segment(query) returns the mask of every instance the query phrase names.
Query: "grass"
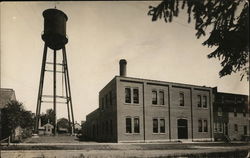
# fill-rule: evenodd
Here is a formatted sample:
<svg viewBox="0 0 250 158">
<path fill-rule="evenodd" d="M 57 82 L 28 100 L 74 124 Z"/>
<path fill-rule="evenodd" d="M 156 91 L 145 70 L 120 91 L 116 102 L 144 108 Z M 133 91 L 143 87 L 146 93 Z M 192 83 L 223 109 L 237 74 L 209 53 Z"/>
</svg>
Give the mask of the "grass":
<svg viewBox="0 0 250 158">
<path fill-rule="evenodd" d="M 59 135 L 57 136 L 40 136 L 37 138 L 32 138 L 32 137 L 25 140 L 24 139 L 24 143 L 70 143 L 79 142 L 79 140 L 74 136 Z"/>
</svg>

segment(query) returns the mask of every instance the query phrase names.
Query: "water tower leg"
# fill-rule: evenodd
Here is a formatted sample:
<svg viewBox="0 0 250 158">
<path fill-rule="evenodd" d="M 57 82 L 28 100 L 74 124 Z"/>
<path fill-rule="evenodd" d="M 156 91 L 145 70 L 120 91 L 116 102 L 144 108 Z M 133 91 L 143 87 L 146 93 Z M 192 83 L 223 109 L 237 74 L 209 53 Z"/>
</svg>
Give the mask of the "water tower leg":
<svg viewBox="0 0 250 158">
<path fill-rule="evenodd" d="M 74 119 L 73 108 L 71 94 L 70 84 L 69 75 L 67 61 L 66 51 L 65 47 L 62 48 L 63 54 L 63 58 L 65 62 L 65 67 L 67 80 L 68 88 L 69 96 L 69 100 L 71 111 L 72 125 L 71 125 L 73 128 L 73 133 L 75 133 L 75 129 L 74 122 L 75 124 Z"/>
<path fill-rule="evenodd" d="M 37 103 L 36 114 L 35 130 L 35 133 L 38 133 L 38 128 L 40 115 L 42 98 L 43 86 L 44 82 L 44 78 L 45 68 L 47 56 L 47 48 L 48 48 L 46 44 L 44 46 L 43 56 L 42 63 L 40 78 L 39 86 L 38 95 Z"/>
<path fill-rule="evenodd" d="M 70 128 L 71 126 L 70 109 L 69 108 L 69 99 L 68 88 L 66 71 L 65 64 L 66 66 L 64 57 L 63 55 L 63 62 L 62 60 L 63 66 L 63 72 L 65 83 L 66 98 L 67 108 L 68 113 L 68 117 L 69 129 L 71 133 L 72 128 Z"/>
<path fill-rule="evenodd" d="M 54 55 L 53 70 L 53 97 L 54 111 L 54 135 L 58 134 L 57 133 L 57 124 L 56 109 L 56 63 L 57 65 L 56 60 L 56 50 L 54 50 Z"/>
</svg>

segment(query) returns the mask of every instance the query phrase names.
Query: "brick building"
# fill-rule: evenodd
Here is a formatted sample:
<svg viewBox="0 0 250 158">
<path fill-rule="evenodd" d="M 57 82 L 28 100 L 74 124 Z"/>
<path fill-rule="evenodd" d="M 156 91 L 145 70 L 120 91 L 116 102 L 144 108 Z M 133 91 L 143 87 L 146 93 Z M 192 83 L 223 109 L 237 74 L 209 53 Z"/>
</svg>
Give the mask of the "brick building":
<svg viewBox="0 0 250 158">
<path fill-rule="evenodd" d="M 213 135 L 213 89 L 209 87 L 184 84 L 136 78 L 126 77 L 126 60 L 120 60 L 120 76 L 115 76 L 99 93 L 99 108 L 87 115 L 85 124 L 87 137 L 92 140 L 104 142 L 142 142 L 165 141 L 185 140 L 194 141 L 212 141 L 214 136 Z"/>
<path fill-rule="evenodd" d="M 215 88 L 214 91 L 215 96 L 214 107 L 214 133 L 215 139 L 223 139 L 223 137 L 227 136 L 232 140 L 243 140 L 245 136 L 249 136 L 250 132 L 249 109 L 249 100 L 247 95 L 236 94 L 228 93 L 217 92 L 217 88 Z"/>
</svg>

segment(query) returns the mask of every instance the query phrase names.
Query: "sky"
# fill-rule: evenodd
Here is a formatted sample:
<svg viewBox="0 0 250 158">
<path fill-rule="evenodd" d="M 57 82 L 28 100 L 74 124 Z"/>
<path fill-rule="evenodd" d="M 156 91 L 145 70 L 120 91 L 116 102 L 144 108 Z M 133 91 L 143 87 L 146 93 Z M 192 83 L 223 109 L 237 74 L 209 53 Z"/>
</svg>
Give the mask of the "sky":
<svg viewBox="0 0 250 158">
<path fill-rule="evenodd" d="M 67 34 L 69 41 L 66 47 L 70 79 L 73 107 L 75 120 L 79 122 L 86 119 L 86 115 L 95 110 L 98 106 L 98 93 L 114 76 L 119 75 L 119 59 L 127 59 L 127 76 L 131 77 L 165 81 L 198 85 L 212 87 L 218 86 L 218 91 L 249 95 L 249 88 L 247 80 L 240 81 L 240 73 L 220 78 L 218 73 L 221 69 L 220 62 L 217 58 L 209 59 L 206 56 L 215 49 L 202 46 L 202 42 L 207 38 L 205 36 L 197 40 L 195 36 L 194 23 L 187 24 L 188 16 L 184 11 L 171 23 L 165 23 L 163 19 L 152 23 L 151 17 L 147 15 L 150 5 L 155 6 L 160 2 L 158 1 L 139 2 L 133 1 L 128 2 L 114 1 L 106 2 L 96 1 L 82 2 L 1 2 L 1 28 L 0 33 L 1 41 L 1 88 L 11 88 L 15 90 L 17 100 L 23 103 L 26 109 L 35 113 L 37 98 L 44 43 L 41 38 L 43 27 L 43 19 L 42 12 L 47 9 L 56 7 L 68 15 L 67 28 Z M 44 94 L 50 94 L 52 87 L 52 74 L 45 73 L 45 81 Z M 66 104 L 59 104 L 57 107 L 57 114 L 58 118 L 67 117 Z M 58 75 L 58 94 L 63 96 L 62 86 L 61 79 Z M 50 104 L 42 104 L 42 112 L 54 106 Z M 48 50 L 48 60 L 52 60 L 53 55 L 52 50 Z M 60 60 L 61 51 L 58 51 L 58 63 Z"/>
</svg>

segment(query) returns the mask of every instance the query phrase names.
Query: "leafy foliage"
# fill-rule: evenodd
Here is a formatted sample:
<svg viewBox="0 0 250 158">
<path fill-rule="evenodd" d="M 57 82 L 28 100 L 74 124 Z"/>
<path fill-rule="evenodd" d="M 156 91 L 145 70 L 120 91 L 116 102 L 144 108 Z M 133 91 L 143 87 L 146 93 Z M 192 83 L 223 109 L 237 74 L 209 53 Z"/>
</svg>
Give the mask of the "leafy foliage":
<svg viewBox="0 0 250 158">
<path fill-rule="evenodd" d="M 60 118 L 57 123 L 58 128 L 64 128 L 69 129 L 69 123 L 68 119 L 64 118 Z"/>
<path fill-rule="evenodd" d="M 52 124 L 54 124 L 55 118 L 54 116 L 55 114 L 53 109 L 47 109 L 45 115 L 43 112 L 40 117 L 41 119 L 41 124 L 42 126 L 47 123 L 50 122 Z"/>
<path fill-rule="evenodd" d="M 19 126 L 26 129 L 30 130 L 33 128 L 34 124 L 34 114 L 30 111 L 26 111 L 24 108 L 23 104 L 17 101 L 11 101 L 7 103 L 7 104 L 2 110 L 2 131 L 2 136 L 5 137 L 9 136 L 15 129 Z"/>
<path fill-rule="evenodd" d="M 248 66 L 249 58 L 249 0 L 186 0 L 182 0 L 181 10 L 187 6 L 188 20 L 190 23 L 192 15 L 195 22 L 196 37 L 199 38 L 202 36 L 205 36 L 209 26 L 211 26 L 212 30 L 208 38 L 203 43 L 203 45 L 210 47 L 216 46 L 216 49 L 208 55 L 208 58 L 220 58 L 222 68 L 219 73 L 220 77 L 224 76 L 229 75 L 233 72 L 242 71 L 241 80 L 246 74 L 249 81 L 249 64 Z M 180 0 L 164 0 L 157 7 L 150 6 L 149 9 L 148 15 L 152 16 L 152 21 L 155 21 L 159 19 L 164 18 L 165 22 L 172 22 L 173 18 L 179 16 Z M 238 15 L 238 10 L 241 10 Z"/>
</svg>

